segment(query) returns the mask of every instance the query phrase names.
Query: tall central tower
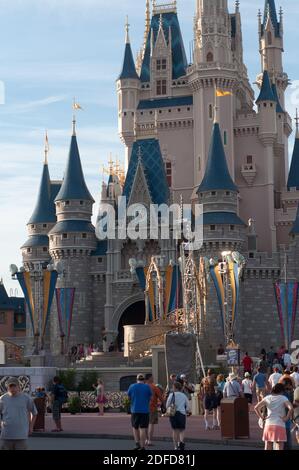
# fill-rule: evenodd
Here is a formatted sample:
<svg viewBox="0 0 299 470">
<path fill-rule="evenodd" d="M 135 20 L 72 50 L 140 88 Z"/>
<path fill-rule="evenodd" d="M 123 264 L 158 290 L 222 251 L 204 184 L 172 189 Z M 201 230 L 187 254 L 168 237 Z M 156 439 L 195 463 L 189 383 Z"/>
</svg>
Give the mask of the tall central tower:
<svg viewBox="0 0 299 470">
<path fill-rule="evenodd" d="M 197 188 L 204 176 L 207 160 L 210 139 L 214 118 L 215 94 L 216 87 L 232 92 L 236 84 L 236 66 L 233 61 L 232 46 L 232 34 L 231 19 L 227 5 L 227 0 L 198 0 L 194 31 L 194 40 L 195 44 L 194 55 L 194 64 L 190 67 L 188 75 L 190 86 L 193 92 L 194 102 L 194 144 L 195 148 L 194 171 L 195 179 L 194 184 Z M 223 132 L 222 136 L 228 161 L 228 166 L 231 175 L 234 179 L 234 164 L 233 157 L 234 153 L 233 134 L 234 99 L 232 95 L 226 97 L 219 102 L 219 122 Z"/>
</svg>

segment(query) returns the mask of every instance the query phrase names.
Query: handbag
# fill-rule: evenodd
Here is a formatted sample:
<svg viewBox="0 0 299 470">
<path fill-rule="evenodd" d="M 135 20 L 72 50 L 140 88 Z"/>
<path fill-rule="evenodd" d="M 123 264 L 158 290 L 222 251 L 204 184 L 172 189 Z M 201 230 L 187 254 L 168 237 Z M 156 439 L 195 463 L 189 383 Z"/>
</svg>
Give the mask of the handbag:
<svg viewBox="0 0 299 470">
<path fill-rule="evenodd" d="M 167 408 L 166 410 L 166 414 L 164 414 L 168 417 L 174 417 L 176 413 L 177 409 L 175 403 L 175 393 L 173 393 L 173 396 L 170 404 Z"/>
</svg>

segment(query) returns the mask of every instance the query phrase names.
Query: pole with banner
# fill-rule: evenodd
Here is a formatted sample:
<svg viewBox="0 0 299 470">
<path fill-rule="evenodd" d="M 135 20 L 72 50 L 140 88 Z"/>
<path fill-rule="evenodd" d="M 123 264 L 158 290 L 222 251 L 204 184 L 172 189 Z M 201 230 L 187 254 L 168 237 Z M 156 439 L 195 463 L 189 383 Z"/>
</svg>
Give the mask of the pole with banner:
<svg viewBox="0 0 299 470">
<path fill-rule="evenodd" d="M 73 309 L 74 303 L 75 292 L 75 288 L 56 288 L 56 295 L 58 318 L 60 331 L 61 343 L 61 353 L 63 356 L 68 348 L 72 322 Z"/>
</svg>

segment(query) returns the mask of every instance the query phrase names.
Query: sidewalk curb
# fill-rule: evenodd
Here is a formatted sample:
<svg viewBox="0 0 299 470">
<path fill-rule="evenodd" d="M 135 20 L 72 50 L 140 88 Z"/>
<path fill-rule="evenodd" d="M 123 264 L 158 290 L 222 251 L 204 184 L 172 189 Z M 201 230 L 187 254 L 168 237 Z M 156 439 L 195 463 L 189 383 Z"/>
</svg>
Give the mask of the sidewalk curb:
<svg viewBox="0 0 299 470">
<path fill-rule="evenodd" d="M 131 435 L 103 434 L 91 434 L 67 433 L 51 433 L 47 432 L 43 433 L 39 432 L 35 432 L 29 437 L 44 438 L 57 438 L 64 439 L 62 438 L 81 439 L 90 439 L 123 440 L 133 440 Z M 254 447 L 258 449 L 265 447 L 262 442 L 253 441 L 240 439 L 241 440 L 227 439 L 222 440 L 187 438 L 185 440 L 186 443 L 197 444 L 219 445 L 241 447 Z M 172 442 L 172 438 L 168 437 L 156 437 L 154 440 L 158 442 Z"/>
</svg>

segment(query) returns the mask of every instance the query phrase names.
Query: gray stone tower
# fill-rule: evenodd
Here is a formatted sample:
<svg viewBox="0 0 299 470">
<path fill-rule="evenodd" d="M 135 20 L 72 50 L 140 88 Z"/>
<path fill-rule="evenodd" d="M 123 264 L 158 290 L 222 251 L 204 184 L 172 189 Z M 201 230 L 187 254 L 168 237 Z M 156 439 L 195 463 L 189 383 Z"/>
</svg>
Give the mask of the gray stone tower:
<svg viewBox="0 0 299 470">
<path fill-rule="evenodd" d="M 31 272 L 34 277 L 33 288 L 33 294 L 35 301 L 36 309 L 41 309 L 42 272 L 47 266 L 50 260 L 48 232 L 52 229 L 56 222 L 54 200 L 60 188 L 61 183 L 58 181 L 51 181 L 48 166 L 48 145 L 46 145 L 45 152 L 45 158 L 37 201 L 34 211 L 27 224 L 27 228 L 29 237 L 21 248 L 22 253 L 23 265 L 25 270 Z M 27 351 L 29 355 L 32 352 L 33 338 L 31 323 L 27 317 L 26 327 L 27 345 Z M 46 346 L 49 341 L 49 327 L 46 336 Z M 41 312 L 37 313 L 40 317 Z"/>
<path fill-rule="evenodd" d="M 55 199 L 57 223 L 49 233 L 50 244 L 49 248 L 50 254 L 54 262 L 62 261 L 63 271 L 62 275 L 58 282 L 57 287 L 71 287 L 76 289 L 70 342 L 87 344 L 93 341 L 93 316 L 92 285 L 90 273 L 91 254 L 97 247 L 94 227 L 91 223 L 92 209 L 94 201 L 86 185 L 82 169 L 77 141 L 74 121 L 70 148 L 67 166 L 61 188 Z M 57 315 L 52 316 L 52 338 L 51 347 L 54 354 L 59 348 L 59 332 L 57 322 Z"/>
</svg>

